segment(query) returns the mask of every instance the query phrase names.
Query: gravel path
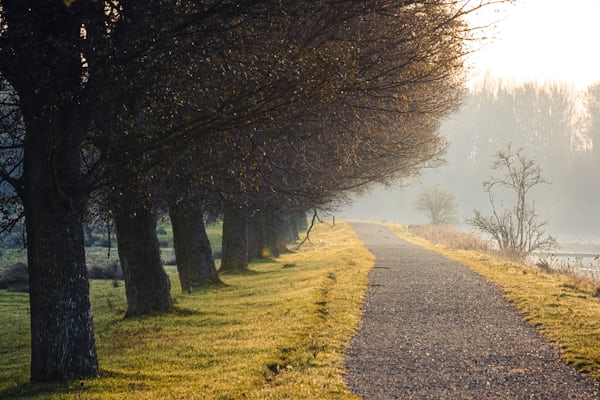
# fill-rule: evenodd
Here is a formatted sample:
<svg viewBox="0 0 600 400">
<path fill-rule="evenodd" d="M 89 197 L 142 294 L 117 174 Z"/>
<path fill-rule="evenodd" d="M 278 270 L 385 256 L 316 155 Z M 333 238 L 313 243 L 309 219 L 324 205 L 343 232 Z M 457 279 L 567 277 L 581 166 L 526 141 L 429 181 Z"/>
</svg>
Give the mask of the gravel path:
<svg viewBox="0 0 600 400">
<path fill-rule="evenodd" d="M 600 385 L 592 382 L 560 360 L 558 352 L 551 344 L 539 336 L 535 329 L 523 321 L 521 314 L 503 298 L 499 290 L 468 269 L 435 253 L 405 242 L 381 225 L 365 223 L 352 223 L 353 227 L 366 246 L 376 257 L 376 265 L 369 275 L 369 283 L 363 319 L 346 355 L 347 383 L 351 391 L 366 399 L 600 399 Z"/>
</svg>

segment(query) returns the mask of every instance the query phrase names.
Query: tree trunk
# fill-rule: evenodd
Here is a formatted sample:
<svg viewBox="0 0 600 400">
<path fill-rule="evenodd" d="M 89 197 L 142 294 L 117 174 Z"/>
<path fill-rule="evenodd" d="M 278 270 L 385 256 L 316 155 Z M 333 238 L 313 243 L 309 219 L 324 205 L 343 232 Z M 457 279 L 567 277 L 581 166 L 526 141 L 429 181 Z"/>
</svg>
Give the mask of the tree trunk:
<svg viewBox="0 0 600 400">
<path fill-rule="evenodd" d="M 89 292 L 89 284 L 84 251 L 82 182 L 80 168 L 80 144 L 78 136 L 74 134 L 61 136 L 61 146 L 53 145 L 47 136 L 48 132 L 59 129 L 60 120 L 49 124 L 43 122 L 25 112 L 28 129 L 25 143 L 24 170 L 25 186 L 22 193 L 26 216 L 27 248 L 29 272 L 31 326 L 31 382 L 60 381 L 97 375 L 98 369 Z"/>
<path fill-rule="evenodd" d="M 278 257 L 282 252 L 286 252 L 285 242 L 280 238 L 278 230 L 279 220 L 279 216 L 275 212 L 268 210 L 263 210 L 260 214 L 260 218 L 264 236 L 266 248 L 269 256 L 274 257 Z"/>
<path fill-rule="evenodd" d="M 27 245 L 29 276 L 31 320 L 31 381 L 59 381 L 97 375 L 98 368 L 89 295 L 89 285 L 84 252 L 82 223 L 81 202 L 76 207 L 63 203 L 59 195 L 48 188 L 38 186 L 29 191 L 31 197 L 26 208 Z"/>
<path fill-rule="evenodd" d="M 308 222 L 305 211 L 296 211 L 294 212 L 293 213 L 293 218 L 296 222 L 298 232 L 303 231 L 308 229 Z"/>
<path fill-rule="evenodd" d="M 289 212 L 280 217 L 280 222 L 278 231 L 280 236 L 286 243 L 290 243 L 298 240 L 299 235 L 298 230 L 297 222 L 294 216 L 293 212 Z"/>
<path fill-rule="evenodd" d="M 195 287 L 218 284 L 222 283 L 218 276 L 212 254 L 211 246 L 207 236 L 203 219 L 203 213 L 201 208 L 189 202 L 182 204 L 178 204 L 171 207 L 169 213 L 173 230 L 173 236 L 175 253 L 177 265 L 182 291 L 188 291 Z"/>
<path fill-rule="evenodd" d="M 162 266 L 159 243 L 156 232 L 156 216 L 151 209 L 142 205 L 137 206 L 130 204 L 121 204 L 114 210 L 114 215 L 117 238 L 118 252 L 124 276 L 128 308 L 126 313 L 126 317 L 149 314 L 157 312 L 166 312 L 171 310 L 173 305 L 170 294 L 170 282 Z"/>
<path fill-rule="evenodd" d="M 242 210 L 227 203 L 224 208 L 222 243 L 222 251 L 221 266 L 219 272 L 238 272 L 247 270 L 248 266 L 247 229 L 245 217 Z"/>
<path fill-rule="evenodd" d="M 262 227 L 262 223 L 258 215 L 256 215 L 248 219 L 247 224 L 247 242 L 248 256 L 250 260 L 255 257 L 260 258 L 266 257 L 265 253 L 266 249 L 266 244 L 264 239 L 264 235 Z"/>
<path fill-rule="evenodd" d="M 31 316 L 31 381 L 59 381 L 97 375 L 98 370 L 91 309 L 89 298 L 89 285 L 84 252 L 81 213 L 69 208 L 48 210 L 43 203 L 47 200 L 54 202 L 59 199 L 51 199 L 47 192 L 42 195 L 41 190 L 32 190 L 40 194 L 37 200 L 29 202 L 27 213 L 27 239 Z"/>
<path fill-rule="evenodd" d="M 31 381 L 38 382 L 83 378 L 97 375 L 98 367 L 89 294 L 89 284 L 85 260 L 83 226 L 83 182 L 81 172 L 81 141 L 90 123 L 80 97 L 82 76 L 80 51 L 72 51 L 81 40 L 81 18 L 59 3 L 36 3 L 18 2 L 2 2 L 2 44 L 0 48 L 0 75 L 9 82 L 18 94 L 25 128 L 23 173 L 21 182 L 6 180 L 13 185 L 21 197 L 25 209 L 30 295 L 31 351 Z"/>
</svg>

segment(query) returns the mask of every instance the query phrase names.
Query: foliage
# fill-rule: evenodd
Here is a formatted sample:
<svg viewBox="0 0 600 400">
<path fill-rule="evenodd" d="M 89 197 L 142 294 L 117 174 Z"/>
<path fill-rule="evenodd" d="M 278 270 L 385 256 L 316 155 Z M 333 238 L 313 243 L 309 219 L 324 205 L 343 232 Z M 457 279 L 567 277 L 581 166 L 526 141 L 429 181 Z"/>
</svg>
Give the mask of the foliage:
<svg viewBox="0 0 600 400">
<path fill-rule="evenodd" d="M 221 65 L 214 84 L 236 92 L 239 87 L 255 86 L 263 71 L 254 62 L 276 58 L 265 85 L 277 94 L 278 87 L 296 95 L 284 109 L 271 104 L 277 98 L 263 99 L 270 107 L 268 121 L 208 135 L 200 145 L 186 148 L 177 168 L 166 168 L 169 184 L 187 188 L 194 185 L 244 207 L 254 209 L 270 207 L 305 210 L 317 206 L 326 206 L 351 191 L 363 190 L 367 184 L 413 176 L 426 165 L 437 161 L 446 142 L 438 135 L 439 119 L 457 108 L 464 93 L 462 59 L 465 49 L 459 38 L 472 35 L 463 18 L 470 11 L 460 7 L 462 2 L 432 2 L 414 1 L 403 4 L 391 1 L 372 3 L 367 7 L 359 2 L 337 2 L 332 9 L 332 3 L 318 1 L 305 6 L 302 1 L 283 18 L 275 17 L 273 23 L 286 29 L 261 31 L 256 23 L 251 39 L 236 31 L 236 49 L 220 56 L 235 69 L 234 80 L 221 78 Z M 312 30 L 318 33 L 318 43 L 311 35 Z M 206 82 L 198 80 L 203 92 Z M 180 190 L 168 191 L 180 196 Z M 227 103 L 236 105 L 235 98 Z M 322 27 L 322 20 L 330 21 Z M 239 40 L 248 40 L 243 46 Z"/>
<path fill-rule="evenodd" d="M 455 196 L 451 193 L 445 191 L 436 186 L 434 186 L 423 190 L 417 199 L 415 207 L 419 211 L 427 216 L 431 225 L 452 225 L 458 223 L 458 208 Z"/>
<path fill-rule="evenodd" d="M 485 192 L 488 193 L 490 204 L 492 208 L 492 215 L 486 217 L 479 211 L 475 209 L 475 216 L 466 221 L 483 232 L 490 234 L 496 242 L 500 250 L 511 253 L 516 256 L 525 256 L 538 249 L 550 250 L 558 246 L 556 239 L 545 232 L 546 221 L 540 221 L 533 203 L 529 203 L 528 194 L 531 189 L 538 185 L 547 183 L 542 176 L 541 168 L 531 159 L 525 155 L 523 148 L 513 152 L 510 145 L 505 150 L 499 151 L 492 166 L 492 170 L 498 170 L 504 175 L 500 177 L 493 177 L 483 184 Z M 514 205 L 508 209 L 497 203 L 496 195 L 498 189 L 508 189 L 509 194 L 513 196 Z"/>
<path fill-rule="evenodd" d="M 527 321 L 538 328 L 543 335 L 559 346 L 564 359 L 582 372 L 587 373 L 592 379 L 600 379 L 600 357 L 598 351 L 600 344 L 598 329 L 600 325 L 600 299 L 596 295 L 600 284 L 557 273 L 550 274 L 533 270 L 523 265 L 476 251 L 455 249 L 434 245 L 425 240 L 406 234 L 404 229 L 397 226 L 394 230 L 404 239 L 439 253 L 469 268 L 500 287 L 507 299 L 513 303 L 524 315 Z"/>
<path fill-rule="evenodd" d="M 28 283 L 28 276 L 27 265 L 24 263 L 18 263 L 10 265 L 4 266 L 0 266 L 0 289 L 6 289 L 10 291 L 27 292 L 29 288 Z"/>
<path fill-rule="evenodd" d="M 244 206 L 254 198 L 271 199 L 279 192 L 279 207 L 286 202 L 328 203 L 342 191 L 354 190 L 374 181 L 410 176 L 439 153 L 441 140 L 436 135 L 439 118 L 456 107 L 462 93 L 463 58 L 471 32 L 463 17 L 472 11 L 464 1 L 308 1 L 193 1 L 108 2 L 70 1 L 41 4 L 0 1 L 0 82 L 14 92 L 15 105 L 9 112 L 17 111 L 23 128 L 12 133 L 0 149 L 17 154 L 12 163 L 0 166 L 0 176 L 21 198 L 27 220 L 32 311 L 32 380 L 47 381 L 98 373 L 85 267 L 83 233 L 80 227 L 88 195 L 104 188 L 118 227 L 125 272 L 137 265 L 152 266 L 154 273 L 140 274 L 148 281 L 159 282 L 163 290 L 144 293 L 169 297 L 153 232 L 147 231 L 146 243 L 136 243 L 131 217 L 136 214 L 141 223 L 153 224 L 158 182 L 166 175 L 177 176 L 190 153 L 201 159 L 197 175 L 193 164 L 190 182 L 211 177 L 201 185 Z M 203 149 L 217 156 L 203 160 L 197 149 Z M 325 160 L 309 172 L 304 171 L 314 160 Z M 496 1 L 477 2 L 474 10 Z M 59 350 L 52 342 L 71 346 Z M 287 151 L 280 153 L 277 145 L 288 146 Z M 141 298 L 136 305 L 154 303 Z M 127 294 L 140 293 L 141 285 Z M 287 160 L 298 153 L 294 163 Z M 408 132 L 424 132 L 415 137 Z"/>
<path fill-rule="evenodd" d="M 20 248 L 16 249 L 12 248 L 3 248 L 0 254 L 0 265 L 7 265 L 19 263 L 27 263 L 27 253 L 26 249 Z"/>
<path fill-rule="evenodd" d="M 175 398 L 198 399 L 281 398 L 308 399 L 355 399 L 345 388 L 343 378 L 343 352 L 359 321 L 362 301 L 367 282 L 366 275 L 373 264 L 372 255 L 363 248 L 348 224 L 336 223 L 335 228 L 323 223 L 314 228 L 312 244 L 295 253 L 283 255 L 279 261 L 271 260 L 252 265 L 245 275 L 224 275 L 227 286 L 194 290 L 191 294 L 181 294 L 175 268 L 167 268 L 173 283 L 172 293 L 176 300 L 176 310 L 173 314 L 123 320 L 126 304 L 123 286 L 116 288 L 107 281 L 92 281 L 91 294 L 96 327 L 99 356 L 103 365 L 100 378 L 53 385 L 27 384 L 29 350 L 27 296 L 0 290 L 0 397 L 36 399 L 156 399 Z"/>
<path fill-rule="evenodd" d="M 103 267 L 95 265 L 89 268 L 89 279 L 112 280 L 123 280 L 123 272 L 120 267 L 117 263 L 113 263 L 112 265 Z"/>
</svg>

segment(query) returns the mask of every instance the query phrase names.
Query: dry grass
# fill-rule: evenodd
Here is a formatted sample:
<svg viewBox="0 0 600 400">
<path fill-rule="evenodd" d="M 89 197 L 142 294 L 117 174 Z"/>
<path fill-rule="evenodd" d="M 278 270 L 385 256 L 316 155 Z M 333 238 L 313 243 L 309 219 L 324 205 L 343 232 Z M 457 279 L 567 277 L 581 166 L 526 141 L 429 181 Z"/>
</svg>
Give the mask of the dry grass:
<svg viewBox="0 0 600 400">
<path fill-rule="evenodd" d="M 476 234 L 458 231 L 446 226 L 422 225 L 408 225 L 408 231 L 417 236 L 424 238 L 432 243 L 452 248 L 481 251 L 490 251 L 490 243 L 482 239 Z"/>
</svg>

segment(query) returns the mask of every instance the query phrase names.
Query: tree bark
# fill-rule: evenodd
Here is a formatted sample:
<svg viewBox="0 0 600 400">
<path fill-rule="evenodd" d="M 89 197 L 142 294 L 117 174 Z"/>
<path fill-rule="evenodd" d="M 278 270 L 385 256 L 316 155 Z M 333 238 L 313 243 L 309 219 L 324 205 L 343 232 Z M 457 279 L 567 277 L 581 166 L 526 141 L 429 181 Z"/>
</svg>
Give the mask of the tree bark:
<svg viewBox="0 0 600 400">
<path fill-rule="evenodd" d="M 213 259 L 211 247 L 205 228 L 202 208 L 189 202 L 172 206 L 169 211 L 170 220 L 172 225 L 175 254 L 182 291 L 186 292 L 195 287 L 210 285 L 221 284 Z"/>
<path fill-rule="evenodd" d="M 299 235 L 298 228 L 298 224 L 295 217 L 293 212 L 288 212 L 280 217 L 280 221 L 279 228 L 280 236 L 286 243 L 290 243 L 298 240 Z"/>
<path fill-rule="evenodd" d="M 170 311 L 173 306 L 170 294 L 170 282 L 162 266 L 159 243 L 156 232 L 156 217 L 154 212 L 148 207 L 141 205 L 133 205 L 125 201 L 115 208 L 114 215 L 119 257 L 124 276 L 128 308 L 126 313 L 126 317 Z"/>
<path fill-rule="evenodd" d="M 260 214 L 260 219 L 264 235 L 265 242 L 265 246 L 267 250 L 267 255 L 273 257 L 279 257 L 282 252 L 286 252 L 285 242 L 281 238 L 279 234 L 279 217 L 275 212 L 268 210 L 262 210 Z"/>
<path fill-rule="evenodd" d="M 283 225 L 283 220 L 279 214 L 269 210 L 260 210 L 249 220 L 248 227 L 248 247 L 250 257 L 266 258 L 271 257 L 278 257 L 283 253 L 288 252 L 286 245 L 288 233 L 284 231 Z"/>
<path fill-rule="evenodd" d="M 297 211 L 293 212 L 293 218 L 296 222 L 297 229 L 298 233 L 300 232 L 308 229 L 308 222 L 306 214 L 306 212 L 302 211 Z"/>
<path fill-rule="evenodd" d="M 32 179 L 32 184 L 28 186 L 27 200 L 25 201 L 30 298 L 31 332 L 31 382 L 60 381 L 98 375 L 98 367 L 89 294 L 89 284 L 84 251 L 82 200 L 78 194 L 72 192 L 68 195 L 69 176 L 76 180 L 76 172 L 72 171 L 75 175 L 57 174 L 59 182 L 53 182 L 53 178 L 38 168 L 47 159 L 29 146 L 26 174 Z M 62 152 L 64 157 L 75 156 L 70 150 Z M 32 169 L 38 169 L 38 179 L 33 179 Z M 62 186 L 63 192 L 56 186 Z"/>
<path fill-rule="evenodd" d="M 21 197 L 25 209 L 30 295 L 31 352 L 31 382 L 59 381 L 97 376 L 98 368 L 91 307 L 89 299 L 89 284 L 84 251 L 83 218 L 83 196 L 84 186 L 81 171 L 81 141 L 89 125 L 79 94 L 81 89 L 81 57 L 79 52 L 62 51 L 80 40 L 81 20 L 59 3 L 35 4 L 22 2 L 2 2 L 3 29 L 11 28 L 3 33 L 0 61 L 2 79 L 7 79 L 18 94 L 25 128 L 24 137 L 23 174 L 20 182 L 11 182 Z"/>
<path fill-rule="evenodd" d="M 34 109 L 24 107 L 24 116 L 28 129 L 25 141 L 24 166 L 24 178 L 26 183 L 21 192 L 25 209 L 30 292 L 31 336 L 31 382 L 58 381 L 98 375 L 98 367 L 89 294 L 89 284 L 84 249 L 82 177 L 80 167 L 80 149 L 81 127 L 72 127 L 70 133 L 62 124 L 70 122 L 59 119 L 44 121 Z M 60 146 L 53 141 L 60 140 Z"/>
<path fill-rule="evenodd" d="M 230 204 L 225 204 L 224 209 L 222 243 L 222 251 L 221 266 L 218 272 L 239 272 L 247 270 L 248 266 L 247 227 L 245 216 L 242 209 L 236 207 Z"/>
<path fill-rule="evenodd" d="M 248 256 L 250 260 L 255 257 L 260 258 L 265 257 L 266 244 L 264 238 L 264 233 L 262 227 L 262 223 L 259 217 L 257 215 L 248 219 L 247 224 L 247 242 Z"/>
</svg>

